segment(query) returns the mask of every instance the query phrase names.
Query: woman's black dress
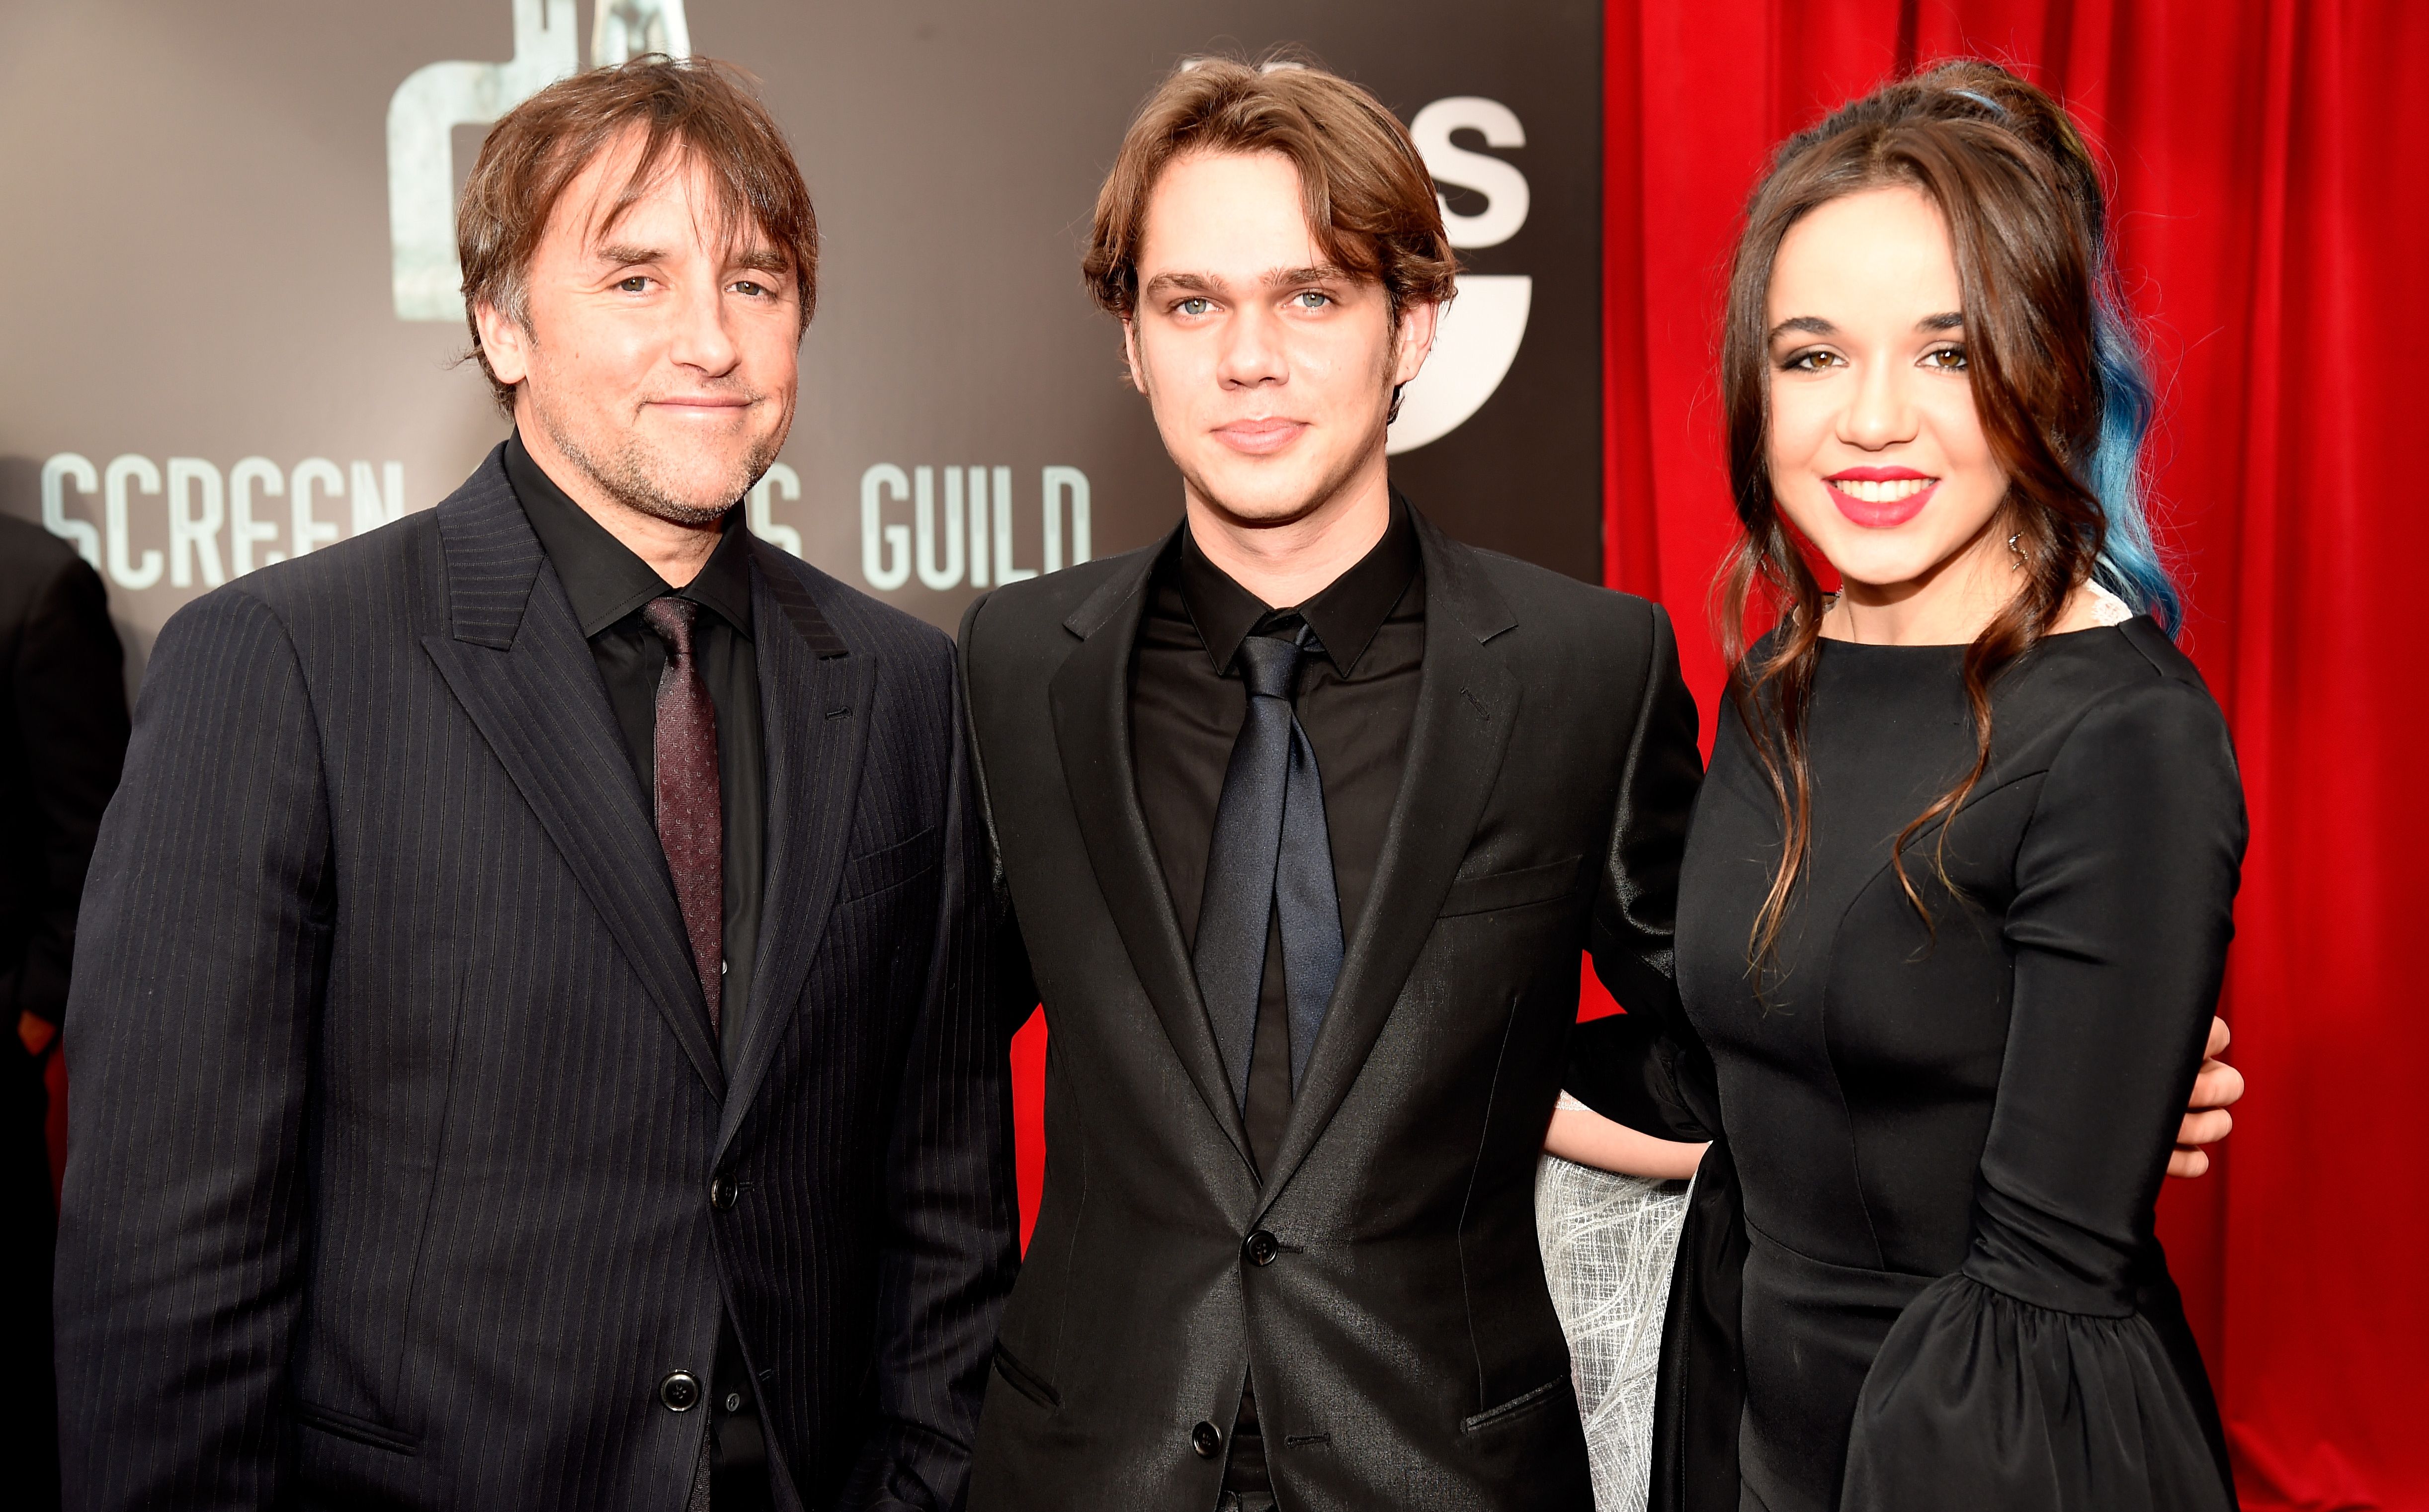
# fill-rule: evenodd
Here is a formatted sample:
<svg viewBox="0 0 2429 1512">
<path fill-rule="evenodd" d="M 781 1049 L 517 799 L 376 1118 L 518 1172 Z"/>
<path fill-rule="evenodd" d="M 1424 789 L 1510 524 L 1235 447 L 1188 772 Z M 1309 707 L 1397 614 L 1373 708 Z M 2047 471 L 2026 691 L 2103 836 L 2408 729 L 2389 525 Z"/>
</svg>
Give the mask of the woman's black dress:
<svg viewBox="0 0 2429 1512">
<path fill-rule="evenodd" d="M 1919 916 L 1890 866 L 1892 839 L 1971 766 L 1975 746 L 1958 647 L 1884 647 L 1824 641 L 1809 720 L 1812 849 L 1758 995 L 1748 940 L 1782 844 L 1779 813 L 1735 715 L 1726 713 L 1687 851 L 1679 902 L 1678 978 L 1687 1015 L 1713 1056 L 1723 1124 L 1743 1191 L 1742 1507 L 1777 1512 L 2233 1507 L 2215 1407 L 2153 1232 L 2153 1207 L 2221 984 L 2245 828 L 2239 783 L 2222 717 L 2193 667 L 2147 619 L 2052 638 L 1995 684 L 1993 761 L 1950 829 L 1943 860 L 1956 895 L 1936 879 L 1937 826 L 1909 839 L 1905 867 L 1930 911 Z"/>
</svg>

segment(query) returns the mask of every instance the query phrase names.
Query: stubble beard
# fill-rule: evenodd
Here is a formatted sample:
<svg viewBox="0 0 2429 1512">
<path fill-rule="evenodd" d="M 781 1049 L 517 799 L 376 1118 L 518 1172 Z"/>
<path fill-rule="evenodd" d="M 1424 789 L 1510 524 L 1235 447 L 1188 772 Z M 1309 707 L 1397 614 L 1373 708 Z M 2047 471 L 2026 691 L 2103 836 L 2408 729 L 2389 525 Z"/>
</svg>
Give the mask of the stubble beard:
<svg viewBox="0 0 2429 1512">
<path fill-rule="evenodd" d="M 719 489 L 718 503 L 702 506 L 676 494 L 664 475 L 655 448 L 627 431 L 609 453 L 601 455 L 545 410 L 538 414 L 553 444 L 616 503 L 637 513 L 685 526 L 699 527 L 716 523 L 725 516 L 775 460 L 783 438 L 767 436 L 754 440 L 740 465 Z"/>
</svg>

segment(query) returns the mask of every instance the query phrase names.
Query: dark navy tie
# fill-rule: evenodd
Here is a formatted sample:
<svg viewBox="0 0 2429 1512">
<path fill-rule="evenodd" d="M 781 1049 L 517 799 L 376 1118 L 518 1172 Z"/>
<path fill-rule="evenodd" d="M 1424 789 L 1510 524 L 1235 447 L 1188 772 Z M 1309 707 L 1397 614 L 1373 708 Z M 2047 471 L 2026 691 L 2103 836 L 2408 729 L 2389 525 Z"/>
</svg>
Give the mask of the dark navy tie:
<svg viewBox="0 0 2429 1512">
<path fill-rule="evenodd" d="M 1245 638 L 1236 657 L 1248 696 L 1246 717 L 1232 750 L 1215 814 L 1193 963 L 1237 1105 L 1245 1111 L 1269 925 L 1278 919 L 1288 1011 L 1292 1088 L 1297 1092 L 1342 964 L 1343 939 L 1321 789 L 1314 753 L 1291 703 L 1308 633 L 1301 627 L 1300 643 L 1265 634 Z"/>
</svg>

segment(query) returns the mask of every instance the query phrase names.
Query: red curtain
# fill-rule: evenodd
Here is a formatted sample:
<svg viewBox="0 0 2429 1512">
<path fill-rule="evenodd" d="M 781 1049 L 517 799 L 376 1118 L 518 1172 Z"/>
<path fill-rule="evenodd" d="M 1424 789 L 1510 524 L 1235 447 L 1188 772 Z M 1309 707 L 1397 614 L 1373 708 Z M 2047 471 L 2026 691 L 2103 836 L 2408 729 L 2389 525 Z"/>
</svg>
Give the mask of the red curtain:
<svg viewBox="0 0 2429 1512">
<path fill-rule="evenodd" d="M 1714 362 L 1719 291 L 1743 198 L 1776 141 L 1915 62 L 1967 53 L 2008 62 L 2063 98 L 2109 162 L 2125 280 L 2149 325 L 2164 395 L 2155 494 L 2192 603 L 2186 641 L 2233 722 L 2253 821 L 2225 1009 L 2251 1088 L 2220 1168 L 2204 1182 L 2169 1184 L 2162 1229 L 2219 1389 L 2247 1508 L 2429 1508 L 2429 1401 L 2419 1358 L 2429 1338 L 2429 1203 L 2410 1135 L 2418 1068 L 2429 1060 L 2429 1018 L 2407 958 L 2429 840 L 2429 720 L 2404 666 L 2421 494 L 2414 322 L 2429 222 L 2429 7 L 2404 0 L 1607 0 L 1606 579 L 1670 605 L 1709 726 L 1721 674 L 1706 610 L 1712 570 L 1732 528 L 1719 448 Z"/>
</svg>

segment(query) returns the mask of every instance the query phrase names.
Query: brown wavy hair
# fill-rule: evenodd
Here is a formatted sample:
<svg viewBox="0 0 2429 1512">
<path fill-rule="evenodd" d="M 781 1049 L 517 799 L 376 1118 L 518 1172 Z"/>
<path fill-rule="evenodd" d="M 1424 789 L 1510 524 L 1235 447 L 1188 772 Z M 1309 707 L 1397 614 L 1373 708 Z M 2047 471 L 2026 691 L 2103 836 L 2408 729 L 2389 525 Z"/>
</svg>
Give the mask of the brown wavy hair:
<svg viewBox="0 0 2429 1512">
<path fill-rule="evenodd" d="M 481 347 L 476 309 L 486 303 L 529 329 L 526 284 L 531 262 L 557 202 L 592 161 L 636 129 L 641 132 L 640 152 L 607 208 L 602 232 L 614 224 L 670 165 L 688 159 L 702 165 L 717 194 L 715 235 L 725 240 L 751 223 L 786 264 L 799 296 L 801 327 L 805 331 L 816 305 L 818 234 L 813 203 L 782 131 L 739 70 L 717 61 L 650 54 L 617 66 L 592 69 L 550 85 L 513 108 L 489 130 L 458 201 L 455 228 L 471 346 L 502 410 L 511 415 L 516 388 L 500 383 Z"/>
<path fill-rule="evenodd" d="M 1153 185 L 1172 160 L 1198 152 L 1280 153 L 1298 169 L 1309 226 L 1325 255 L 1349 274 L 1381 283 L 1395 322 L 1409 302 L 1446 302 L 1455 292 L 1456 258 L 1445 230 L 1434 183 L 1406 127 L 1372 93 L 1339 76 L 1283 55 L 1257 64 L 1228 58 L 1198 58 L 1167 77 L 1141 107 L 1125 135 L 1097 202 L 1082 267 L 1083 283 L 1100 308 L 1128 321 L 1139 295 L 1136 264 Z"/>
<path fill-rule="evenodd" d="M 1730 698 L 1783 818 L 1783 851 L 1749 938 L 1749 961 L 1759 969 L 1772 954 L 1811 845 L 1807 731 L 1826 598 L 1794 532 L 1778 508 L 1767 469 L 1771 365 L 1768 298 L 1776 255 L 1792 226 L 1822 204 L 1885 186 L 1914 188 L 1937 205 L 1948 229 L 1960 287 L 1970 389 L 1988 443 L 2010 479 L 1993 527 L 2021 557 L 2022 587 L 1965 650 L 1962 679 L 1976 739 L 1971 770 L 1904 826 L 1892 847 L 1892 867 L 1908 900 L 1929 925 L 1932 917 L 1905 862 L 1916 834 L 1941 821 L 1933 872 L 1953 892 L 1944 863 L 1948 823 L 1980 781 L 1991 755 L 1993 682 L 2048 635 L 2076 586 L 2093 577 L 2108 523 L 2084 470 L 2100 447 L 2106 396 L 2099 337 L 2106 207 L 2097 168 L 2078 130 L 2051 96 L 1996 64 L 1968 59 L 1940 64 L 1858 100 L 1783 144 L 1751 198 L 1728 284 L 1721 359 L 1727 454 L 1740 534 L 1722 571 L 1719 612 Z M 1751 626 L 1776 622 L 1759 642 Z"/>
</svg>

